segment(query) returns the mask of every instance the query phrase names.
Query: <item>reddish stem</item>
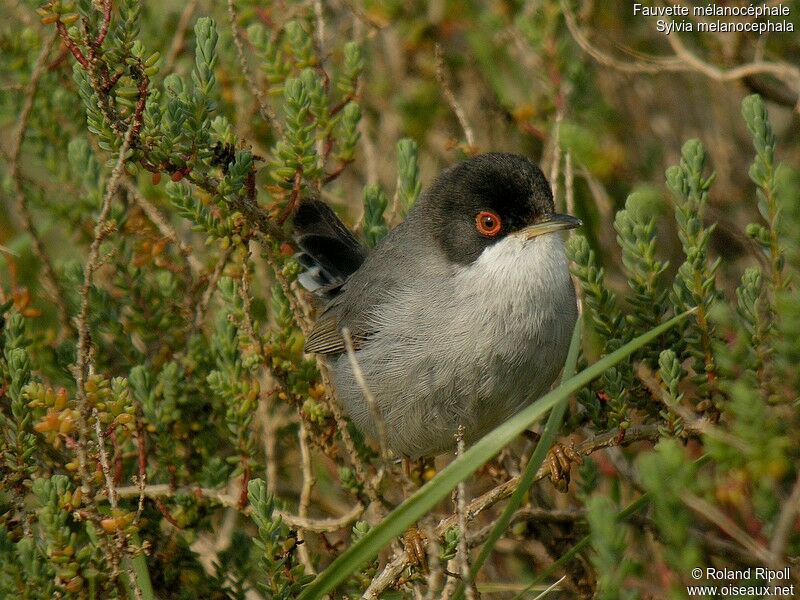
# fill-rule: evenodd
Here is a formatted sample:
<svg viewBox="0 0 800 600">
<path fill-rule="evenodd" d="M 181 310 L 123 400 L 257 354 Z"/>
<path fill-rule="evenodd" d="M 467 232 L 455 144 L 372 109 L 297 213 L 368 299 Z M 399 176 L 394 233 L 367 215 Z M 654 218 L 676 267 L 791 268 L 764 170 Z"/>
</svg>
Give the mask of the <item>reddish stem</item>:
<svg viewBox="0 0 800 600">
<path fill-rule="evenodd" d="M 614 441 L 616 445 L 622 445 L 625 439 L 626 435 L 626 429 L 620 428 L 618 433 Z"/>
<path fill-rule="evenodd" d="M 143 481 L 146 474 L 146 441 L 144 425 L 141 421 L 137 421 L 137 435 L 136 435 L 138 455 L 138 472 L 139 482 Z"/>
<path fill-rule="evenodd" d="M 165 504 L 161 498 L 157 497 L 154 500 L 154 501 L 158 510 L 167 521 L 178 529 L 182 529 L 178 523 L 175 519 L 169 512 Z"/>
<path fill-rule="evenodd" d="M 519 126 L 522 130 L 522 131 L 535 137 L 538 139 L 543 140 L 547 139 L 547 134 L 540 129 L 534 126 L 529 123 L 522 121 L 518 121 Z"/>
<path fill-rule="evenodd" d="M 293 214 L 296 209 L 299 202 L 302 180 L 302 176 L 303 172 L 302 167 L 298 167 L 295 172 L 292 193 L 289 202 L 280 216 L 277 221 L 281 225 Z"/>
<path fill-rule="evenodd" d="M 139 97 L 135 108 L 133 129 L 131 133 L 131 140 L 135 139 L 138 135 L 143 124 L 143 113 L 145 109 L 148 94 L 149 80 L 146 74 L 142 71 L 142 78 L 139 84 Z"/>
<path fill-rule="evenodd" d="M 241 460 L 243 468 L 242 484 L 238 504 L 240 510 L 246 506 L 248 501 L 248 486 L 251 476 L 251 470 L 250 465 L 246 456 L 242 456 Z"/>
<path fill-rule="evenodd" d="M 50 72 L 58 68 L 64 61 L 69 53 L 69 49 L 66 47 L 62 47 L 58 55 L 47 67 Z"/>
<path fill-rule="evenodd" d="M 332 108 L 330 112 L 330 116 L 334 116 L 339 112 L 354 98 L 354 94 L 349 94 L 344 98 Z"/>
<path fill-rule="evenodd" d="M 57 20 L 56 27 L 58 32 L 63 42 L 84 69 L 89 70 L 90 68 L 90 64 L 88 60 L 70 37 L 63 22 Z"/>
<path fill-rule="evenodd" d="M 322 78 L 323 88 L 326 93 L 329 89 L 330 83 L 330 77 L 324 67 L 320 63 L 316 69 Z"/>
<path fill-rule="evenodd" d="M 325 140 L 323 151 L 323 162 L 327 160 L 333 148 L 333 139 L 331 135 L 328 135 Z"/>
<path fill-rule="evenodd" d="M 323 184 L 327 184 L 333 181 L 339 177 L 351 161 L 346 161 L 341 164 L 332 172 L 328 174 L 323 180 Z"/>
<path fill-rule="evenodd" d="M 111 18 L 112 6 L 112 0 L 105 0 L 104 4 L 103 21 L 97 37 L 93 45 L 95 49 L 100 47 L 104 41 L 108 32 Z"/>
<path fill-rule="evenodd" d="M 111 77 L 107 79 L 103 86 L 103 90 L 107 95 L 111 90 L 121 78 L 123 76 L 123 72 L 118 72 Z"/>
</svg>

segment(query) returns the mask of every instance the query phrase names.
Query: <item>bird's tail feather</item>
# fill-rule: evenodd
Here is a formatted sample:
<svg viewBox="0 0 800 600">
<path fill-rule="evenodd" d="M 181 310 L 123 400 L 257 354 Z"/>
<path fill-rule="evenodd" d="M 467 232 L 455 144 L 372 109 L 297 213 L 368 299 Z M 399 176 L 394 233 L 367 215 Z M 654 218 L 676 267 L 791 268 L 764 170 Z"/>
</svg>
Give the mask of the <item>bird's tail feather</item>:
<svg viewBox="0 0 800 600">
<path fill-rule="evenodd" d="M 306 270 L 297 278 L 303 287 L 322 296 L 327 296 L 334 289 L 342 285 L 350 275 L 358 269 L 366 257 L 367 252 L 365 248 L 342 222 L 328 205 L 318 200 L 306 200 L 301 203 L 294 216 L 295 240 L 301 251 L 295 257 Z"/>
</svg>

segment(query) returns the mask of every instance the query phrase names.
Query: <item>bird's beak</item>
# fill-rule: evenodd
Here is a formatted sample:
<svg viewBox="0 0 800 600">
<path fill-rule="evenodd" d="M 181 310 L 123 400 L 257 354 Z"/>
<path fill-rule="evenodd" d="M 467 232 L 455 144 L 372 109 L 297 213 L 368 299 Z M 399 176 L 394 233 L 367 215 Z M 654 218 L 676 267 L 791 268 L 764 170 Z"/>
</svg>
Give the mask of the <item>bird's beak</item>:
<svg viewBox="0 0 800 600">
<path fill-rule="evenodd" d="M 554 213 L 539 218 L 535 223 L 513 233 L 512 235 L 519 236 L 526 240 L 529 240 L 539 236 L 557 231 L 577 228 L 582 225 L 582 221 L 575 217 L 565 214 Z"/>
</svg>

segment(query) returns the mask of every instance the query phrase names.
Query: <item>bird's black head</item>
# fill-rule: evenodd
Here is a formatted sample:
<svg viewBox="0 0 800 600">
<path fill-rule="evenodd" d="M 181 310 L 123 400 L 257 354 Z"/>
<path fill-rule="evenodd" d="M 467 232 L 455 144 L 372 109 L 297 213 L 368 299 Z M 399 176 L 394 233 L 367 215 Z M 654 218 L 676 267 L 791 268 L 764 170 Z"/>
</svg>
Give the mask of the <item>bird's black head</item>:
<svg viewBox="0 0 800 600">
<path fill-rule="evenodd" d="M 457 264 L 467 265 L 475 261 L 485 249 L 511 234 L 529 238 L 556 230 L 577 227 L 581 222 L 573 217 L 555 214 L 551 189 L 541 170 L 527 158 L 515 154 L 499 153 L 487 153 L 469 159 L 443 172 L 434 182 L 415 208 L 415 218 L 423 218 L 450 261 Z"/>
</svg>

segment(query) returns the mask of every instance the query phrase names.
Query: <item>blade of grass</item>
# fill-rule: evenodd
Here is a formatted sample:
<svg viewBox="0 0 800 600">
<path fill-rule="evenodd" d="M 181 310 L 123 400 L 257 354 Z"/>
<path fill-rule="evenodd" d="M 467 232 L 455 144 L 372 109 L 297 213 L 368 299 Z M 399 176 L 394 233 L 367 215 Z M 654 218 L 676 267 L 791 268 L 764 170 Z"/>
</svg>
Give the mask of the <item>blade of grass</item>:
<svg viewBox="0 0 800 600">
<path fill-rule="evenodd" d="M 156 596 L 153 590 L 153 585 L 150 579 L 150 572 L 147 567 L 147 558 L 142 551 L 134 556 L 128 556 L 122 561 L 126 569 L 121 575 L 128 593 L 129 600 L 156 600 Z M 136 546 L 142 546 L 138 533 L 134 533 L 131 537 L 131 542 Z M 128 572 L 132 572 L 136 577 L 136 582 L 138 585 L 138 591 L 131 580 Z"/>
<path fill-rule="evenodd" d="M 555 439 L 561 426 L 568 402 L 570 396 L 565 396 L 552 410 L 532 456 L 529 460 L 520 482 L 482 547 L 479 555 L 471 567 L 470 577 L 474 582 L 480 569 L 491 553 L 496 543 L 507 528 L 514 513 L 521 504 L 525 494 L 533 483 L 538 471 Z M 580 346 L 581 334 L 581 319 L 577 319 L 562 375 L 561 385 L 565 384 L 575 373 Z M 453 600 L 460 600 L 463 596 L 465 589 L 464 583 L 460 582 L 453 596 Z"/>
<path fill-rule="evenodd" d="M 319 600 L 367 561 L 375 557 L 379 551 L 432 509 L 462 481 L 498 453 L 501 449 L 565 398 L 593 380 L 610 367 L 620 362 L 692 314 L 693 310 L 681 314 L 638 337 L 584 370 L 518 413 L 485 436 L 400 505 L 379 524 L 335 560 L 306 587 L 298 600 Z"/>
<path fill-rule="evenodd" d="M 148 568 L 145 554 L 141 552 L 133 556 L 126 557 L 124 562 L 134 573 L 141 593 L 138 597 L 142 600 L 155 600 L 156 598 L 152 585 Z M 137 600 L 137 594 L 132 583 L 126 572 L 124 575 L 127 585 L 130 600 Z M 133 544 L 137 546 L 142 546 L 138 534 L 133 534 L 132 539 Z"/>
</svg>

